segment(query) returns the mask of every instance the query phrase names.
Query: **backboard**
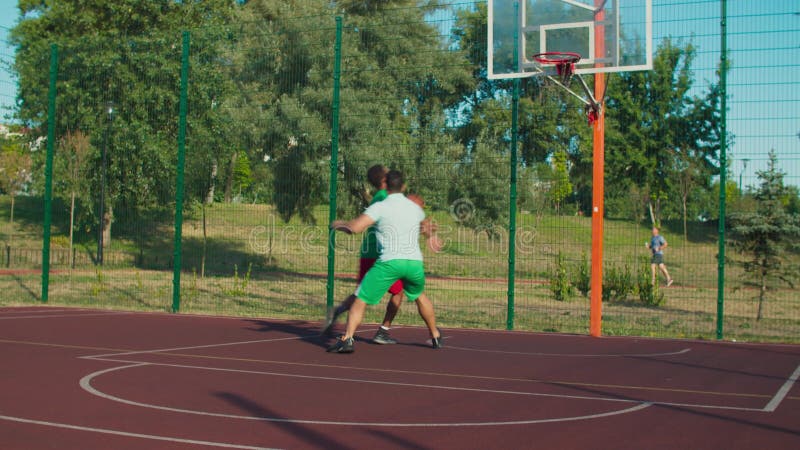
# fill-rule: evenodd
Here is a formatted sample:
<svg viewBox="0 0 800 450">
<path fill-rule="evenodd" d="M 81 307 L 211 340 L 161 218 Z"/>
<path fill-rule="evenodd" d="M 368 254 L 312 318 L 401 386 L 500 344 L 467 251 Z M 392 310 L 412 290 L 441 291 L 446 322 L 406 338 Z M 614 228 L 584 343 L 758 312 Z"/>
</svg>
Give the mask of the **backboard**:
<svg viewBox="0 0 800 450">
<path fill-rule="evenodd" d="M 548 52 L 571 52 L 581 54 L 581 59 L 575 66 L 575 74 L 652 70 L 652 0 L 488 0 L 488 79 L 509 79 L 552 73 L 553 67 L 540 65 L 532 55 Z"/>
</svg>

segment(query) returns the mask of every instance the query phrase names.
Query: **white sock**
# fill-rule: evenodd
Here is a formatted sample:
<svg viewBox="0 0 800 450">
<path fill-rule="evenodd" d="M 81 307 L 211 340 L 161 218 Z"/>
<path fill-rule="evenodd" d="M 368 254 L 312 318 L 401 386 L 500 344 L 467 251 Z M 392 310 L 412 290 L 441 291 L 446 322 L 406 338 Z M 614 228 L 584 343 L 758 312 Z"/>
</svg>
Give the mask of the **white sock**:
<svg viewBox="0 0 800 450">
<path fill-rule="evenodd" d="M 391 329 L 388 327 L 386 327 L 382 325 L 381 324 L 380 329 L 381 329 L 385 331 L 389 331 Z"/>
</svg>

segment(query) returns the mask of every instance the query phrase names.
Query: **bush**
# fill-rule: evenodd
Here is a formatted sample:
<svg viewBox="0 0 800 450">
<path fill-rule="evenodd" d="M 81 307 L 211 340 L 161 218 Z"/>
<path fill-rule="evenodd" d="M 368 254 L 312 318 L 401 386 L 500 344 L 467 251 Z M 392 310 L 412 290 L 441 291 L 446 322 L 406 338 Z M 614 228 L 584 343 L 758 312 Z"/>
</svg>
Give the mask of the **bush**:
<svg viewBox="0 0 800 450">
<path fill-rule="evenodd" d="M 605 271 L 602 289 L 602 297 L 603 301 L 622 301 L 626 300 L 628 295 L 634 290 L 634 283 L 629 266 L 625 265 L 624 269 L 619 269 L 613 266 Z"/>
<path fill-rule="evenodd" d="M 664 300 L 664 294 L 660 290 L 657 283 L 652 283 L 652 274 L 648 264 L 642 264 L 642 269 L 638 272 L 637 283 L 637 289 L 639 300 L 644 304 L 650 306 L 658 306 L 662 304 Z"/>
<path fill-rule="evenodd" d="M 556 259 L 556 266 L 554 275 L 550 280 L 550 288 L 556 300 L 561 301 L 567 300 L 573 294 L 572 285 L 569 279 L 569 274 L 561 252 L 559 252 Z"/>
<path fill-rule="evenodd" d="M 591 286 L 591 271 L 589 263 L 585 253 L 583 253 L 581 261 L 575 266 L 572 279 L 572 284 L 584 297 L 588 297 Z"/>
</svg>

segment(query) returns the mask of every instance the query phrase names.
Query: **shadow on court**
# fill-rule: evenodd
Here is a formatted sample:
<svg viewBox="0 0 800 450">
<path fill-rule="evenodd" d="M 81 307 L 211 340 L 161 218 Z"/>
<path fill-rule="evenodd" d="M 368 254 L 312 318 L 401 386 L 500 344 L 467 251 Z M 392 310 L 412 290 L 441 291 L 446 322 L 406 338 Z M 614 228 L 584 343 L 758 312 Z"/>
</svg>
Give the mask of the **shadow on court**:
<svg viewBox="0 0 800 450">
<path fill-rule="evenodd" d="M 321 335 L 318 324 L 300 321 L 276 321 L 272 322 L 264 320 L 247 320 L 256 326 L 250 330 L 262 333 L 276 332 L 289 334 L 299 337 L 304 341 L 322 348 L 327 348 L 333 337 Z"/>
<path fill-rule="evenodd" d="M 347 445 L 334 438 L 335 434 L 331 434 L 327 435 L 313 430 L 301 424 L 294 422 L 289 422 L 288 418 L 280 416 L 275 412 L 252 401 L 239 395 L 227 392 L 217 392 L 215 395 L 242 410 L 248 413 L 253 417 L 274 418 L 279 420 L 267 422 L 271 425 L 277 426 L 287 431 L 296 437 L 305 441 L 316 448 L 335 449 L 347 449 L 356 448 Z M 286 418 L 285 422 L 279 421 Z"/>
</svg>

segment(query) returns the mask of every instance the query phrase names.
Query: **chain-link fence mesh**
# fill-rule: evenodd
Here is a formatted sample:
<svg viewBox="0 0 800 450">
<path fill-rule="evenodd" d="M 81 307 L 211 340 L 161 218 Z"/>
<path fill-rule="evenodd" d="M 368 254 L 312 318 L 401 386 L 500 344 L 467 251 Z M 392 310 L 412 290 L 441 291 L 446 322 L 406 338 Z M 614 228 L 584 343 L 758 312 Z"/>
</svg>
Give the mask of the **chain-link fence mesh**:
<svg viewBox="0 0 800 450">
<path fill-rule="evenodd" d="M 579 100 L 539 78 L 520 79 L 514 258 L 509 247 L 513 80 L 486 81 L 486 4 L 479 1 L 420 7 L 353 7 L 345 13 L 258 8 L 260 1 L 238 6 L 239 20 L 189 29 L 187 54 L 179 31 L 119 36 L 94 35 L 56 43 L 58 49 L 56 133 L 49 303 L 168 311 L 178 299 L 181 312 L 321 319 L 329 301 L 337 302 L 355 290 L 362 236 L 336 235 L 335 261 L 329 261 L 329 207 L 334 204 L 337 218 L 353 218 L 368 204 L 375 190 L 367 181 L 366 169 L 378 163 L 405 172 L 408 191 L 422 196 L 446 246 L 439 254 L 423 245 L 430 294 L 441 325 L 587 333 L 591 252 L 592 133 Z M 606 173 L 604 242 L 603 333 L 711 338 L 723 324 L 726 339 L 797 340 L 800 334 L 794 271 L 760 289 L 734 232 L 732 218 L 758 210 L 759 194 L 774 150 L 774 168 L 784 173 L 781 205 L 789 215 L 798 215 L 798 78 L 796 45 L 800 24 L 790 2 L 774 2 L 757 10 L 743 2 L 727 2 L 728 83 L 720 83 L 721 19 L 720 1 L 653 1 L 654 71 L 609 75 L 606 104 Z M 16 104 L 9 120 L 32 146 L 31 179 L 15 198 L 14 223 L 10 223 L 11 197 L 6 187 L 0 205 L 8 301 L 29 302 L 41 299 L 41 267 L 43 167 L 49 48 L 27 48 L 0 58 L 22 76 Z M 182 67 L 188 68 L 183 223 L 179 230 L 180 297 L 173 297 L 175 242 Z M 649 245 L 654 225 L 667 242 L 663 260 L 673 284 L 656 268 L 654 284 Z M 725 211 L 720 202 L 721 126 L 724 122 L 728 133 Z M 720 212 L 730 217 L 725 230 L 725 279 L 719 284 Z M 784 242 L 783 269 L 797 265 L 798 257 L 792 238 Z M 420 323 L 414 307 L 403 307 L 396 324 Z M 377 322 L 384 313 L 380 307 L 368 309 L 367 321 Z M 724 323 L 717 322 L 720 297 L 724 299 Z"/>
</svg>

